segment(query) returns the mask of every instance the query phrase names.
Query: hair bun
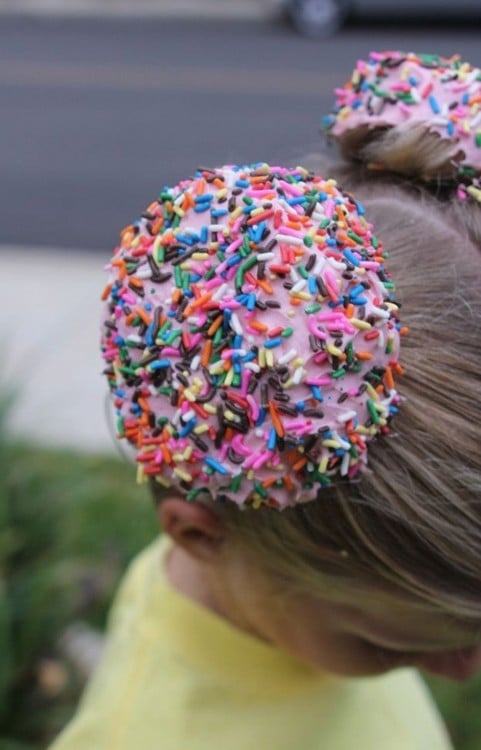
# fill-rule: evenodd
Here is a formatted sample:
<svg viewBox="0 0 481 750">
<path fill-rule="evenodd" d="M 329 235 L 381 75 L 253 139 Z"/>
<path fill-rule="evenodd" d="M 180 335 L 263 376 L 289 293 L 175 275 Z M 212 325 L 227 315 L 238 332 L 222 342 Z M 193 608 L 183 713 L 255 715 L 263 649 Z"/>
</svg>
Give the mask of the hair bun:
<svg viewBox="0 0 481 750">
<path fill-rule="evenodd" d="M 303 170 L 257 164 L 198 170 L 194 177 L 164 190 L 138 221 L 124 230 L 110 266 L 111 279 L 105 291 L 102 346 L 107 376 L 118 418 L 118 433 L 136 446 L 141 474 L 186 493 L 191 500 L 198 492 L 208 490 L 213 496 L 280 507 L 311 499 L 335 476 L 350 478 L 366 466 L 368 441 L 386 432 L 399 400 L 393 379 L 401 370 L 398 360 L 401 327 L 392 282 L 384 264 L 383 249 L 358 202 L 333 182 Z"/>
<path fill-rule="evenodd" d="M 481 173 L 481 71 L 455 55 L 449 58 L 433 55 L 388 51 L 384 52 L 371 52 L 367 61 L 359 60 L 350 80 L 342 88 L 336 89 L 336 106 L 332 113 L 323 119 L 323 129 L 330 137 L 338 142 L 345 157 L 367 163 L 371 169 L 385 170 L 423 180 L 465 185 L 464 193 L 480 201 L 479 177 Z"/>
</svg>

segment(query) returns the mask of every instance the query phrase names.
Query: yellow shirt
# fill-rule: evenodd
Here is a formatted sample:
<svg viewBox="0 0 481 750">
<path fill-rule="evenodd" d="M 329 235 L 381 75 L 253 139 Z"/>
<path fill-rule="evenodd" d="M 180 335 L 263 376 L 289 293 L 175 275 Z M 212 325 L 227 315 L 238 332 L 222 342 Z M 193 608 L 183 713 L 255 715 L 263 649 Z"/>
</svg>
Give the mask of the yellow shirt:
<svg viewBox="0 0 481 750">
<path fill-rule="evenodd" d="M 450 750 L 451 746 L 435 708 L 418 673 L 404 669 L 377 678 L 345 679 L 314 672 L 288 655 L 235 628 L 170 587 L 162 570 L 167 541 L 156 541 L 133 562 L 121 586 L 111 616 L 106 653 L 87 690 L 76 716 L 50 750 Z"/>
</svg>

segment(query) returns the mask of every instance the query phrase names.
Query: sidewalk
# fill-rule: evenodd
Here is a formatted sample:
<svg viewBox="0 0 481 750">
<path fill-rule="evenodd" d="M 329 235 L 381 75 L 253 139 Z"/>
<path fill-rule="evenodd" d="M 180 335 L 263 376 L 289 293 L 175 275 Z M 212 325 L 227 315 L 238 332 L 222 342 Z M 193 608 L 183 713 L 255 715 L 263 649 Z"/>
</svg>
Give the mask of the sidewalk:
<svg viewBox="0 0 481 750">
<path fill-rule="evenodd" d="M 106 414 L 106 383 L 101 374 L 103 366 L 99 351 L 99 339 L 101 302 L 99 298 L 105 278 L 102 267 L 109 259 L 109 253 L 1 246 L 0 251 L 3 283 L 2 328 L 2 373 L 0 377 L 0 393 L 14 389 L 15 393 L 7 429 L 11 435 L 53 446 L 79 448 L 86 451 L 116 452 L 116 446 L 108 428 Z"/>
<path fill-rule="evenodd" d="M 262 20 L 271 19 L 279 15 L 282 4 L 280 0 L 0 0 L 0 14 L 9 14 L 35 16 L 51 16 L 78 17 L 85 16 L 129 18 L 181 18 L 230 20 Z"/>
</svg>

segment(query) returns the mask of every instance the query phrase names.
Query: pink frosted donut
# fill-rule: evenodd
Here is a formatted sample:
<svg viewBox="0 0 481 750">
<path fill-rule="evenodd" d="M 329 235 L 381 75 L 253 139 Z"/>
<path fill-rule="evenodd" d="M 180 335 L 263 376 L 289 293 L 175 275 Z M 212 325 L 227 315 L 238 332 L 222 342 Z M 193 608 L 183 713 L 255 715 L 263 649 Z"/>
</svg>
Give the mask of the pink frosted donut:
<svg viewBox="0 0 481 750">
<path fill-rule="evenodd" d="M 313 499 L 335 477 L 353 478 L 367 463 L 367 442 L 386 431 L 399 401 L 393 378 L 402 370 L 398 362 L 400 327 L 392 282 L 385 267 L 382 247 L 365 218 L 362 206 L 333 182 L 303 170 L 258 164 L 197 170 L 195 176 L 163 191 L 138 221 L 124 229 L 109 268 L 111 277 L 103 296 L 102 351 L 120 434 L 136 447 L 141 476 L 154 476 L 162 485 L 175 487 L 191 499 L 206 489 L 214 498 L 284 507 Z"/>
<path fill-rule="evenodd" d="M 388 51 L 384 52 L 371 52 L 367 61 L 359 60 L 350 80 L 341 88 L 336 90 L 336 109 L 323 119 L 323 129 L 341 143 L 362 127 L 371 130 L 391 128 L 408 123 L 425 125 L 427 131 L 438 134 L 451 147 L 448 155 L 454 176 L 461 180 L 481 175 L 481 71 L 460 60 L 458 55 L 448 58 L 432 55 Z"/>
</svg>

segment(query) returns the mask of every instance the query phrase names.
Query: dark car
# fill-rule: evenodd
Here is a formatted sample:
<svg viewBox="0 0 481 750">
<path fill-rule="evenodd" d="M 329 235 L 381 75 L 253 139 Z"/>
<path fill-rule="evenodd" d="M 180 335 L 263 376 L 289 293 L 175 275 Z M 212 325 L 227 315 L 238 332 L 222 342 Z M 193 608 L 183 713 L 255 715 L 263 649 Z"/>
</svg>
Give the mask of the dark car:
<svg viewBox="0 0 481 750">
<path fill-rule="evenodd" d="M 447 0 L 401 0 L 395 3 L 388 0 L 287 0 L 286 7 L 289 16 L 295 28 L 305 36 L 322 38 L 331 34 L 341 26 L 348 16 L 355 15 L 359 17 L 373 15 L 379 18 L 398 17 L 433 16 L 438 19 L 444 16 L 449 18 L 471 17 L 481 22 L 481 0 L 458 0 L 454 3 Z"/>
</svg>

